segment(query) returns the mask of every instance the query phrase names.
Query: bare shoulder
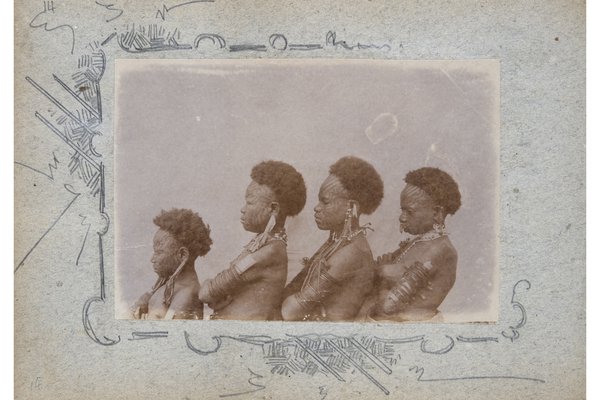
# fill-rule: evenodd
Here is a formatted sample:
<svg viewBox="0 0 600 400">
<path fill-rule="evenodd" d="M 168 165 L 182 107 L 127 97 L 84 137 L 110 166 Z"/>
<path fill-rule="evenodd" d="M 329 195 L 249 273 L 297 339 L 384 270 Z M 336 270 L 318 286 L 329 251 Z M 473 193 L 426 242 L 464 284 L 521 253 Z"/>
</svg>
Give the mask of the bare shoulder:
<svg viewBox="0 0 600 400">
<path fill-rule="evenodd" d="M 179 288 L 175 293 L 172 300 L 170 308 L 177 310 L 183 310 L 188 309 L 194 305 L 196 301 L 198 294 L 199 285 L 187 285 Z"/>
<path fill-rule="evenodd" d="M 457 252 L 448 237 L 443 237 L 429 242 L 429 246 L 425 252 L 426 254 L 424 258 L 431 260 L 436 270 L 443 270 L 449 272 L 456 270 L 458 258 Z"/>
<path fill-rule="evenodd" d="M 282 263 L 287 261 L 287 249 L 285 243 L 282 241 L 277 240 L 269 243 L 258 250 L 253 254 L 253 258 L 254 258 L 257 264 L 265 265 L 278 264 Z"/>
<path fill-rule="evenodd" d="M 328 262 L 332 272 L 343 270 L 343 271 L 347 272 L 361 268 L 365 264 L 365 260 L 368 259 L 372 260 L 372 252 L 365 236 L 361 235 L 332 255 Z"/>
<path fill-rule="evenodd" d="M 192 276 L 186 277 L 185 278 L 179 279 L 176 281 L 176 285 L 177 291 L 198 291 L 200 287 L 200 283 L 196 275 Z"/>
<path fill-rule="evenodd" d="M 414 253 L 418 253 L 421 254 L 421 258 L 426 258 L 431 260 L 435 259 L 444 258 L 444 259 L 451 258 L 456 258 L 457 254 L 456 250 L 452 244 L 448 237 L 442 237 L 430 241 L 426 241 L 418 243 L 418 246 L 414 246 Z"/>
<path fill-rule="evenodd" d="M 183 286 L 178 288 L 173 296 L 171 303 L 170 308 L 176 312 L 183 310 L 188 310 L 192 309 L 196 307 L 198 302 L 198 293 L 200 289 L 200 284 L 195 285 Z"/>
<path fill-rule="evenodd" d="M 442 256 L 447 259 L 452 259 L 456 260 L 458 256 L 455 248 L 449 238 L 446 236 L 447 237 L 443 237 L 439 244 L 439 249 L 438 249 L 440 256 Z"/>
</svg>

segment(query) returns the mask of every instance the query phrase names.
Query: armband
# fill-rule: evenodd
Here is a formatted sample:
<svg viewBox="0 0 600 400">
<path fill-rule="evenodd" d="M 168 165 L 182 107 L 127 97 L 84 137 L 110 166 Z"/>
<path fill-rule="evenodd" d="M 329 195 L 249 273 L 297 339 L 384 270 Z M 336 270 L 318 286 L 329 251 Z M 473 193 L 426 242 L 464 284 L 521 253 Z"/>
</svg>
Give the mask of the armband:
<svg viewBox="0 0 600 400">
<path fill-rule="evenodd" d="M 243 278 L 235 266 L 236 265 L 232 265 L 231 267 L 221 272 L 213 279 L 208 283 L 209 287 L 209 293 L 211 298 L 216 299 L 222 298 L 226 296 L 244 282 Z"/>
<path fill-rule="evenodd" d="M 407 307 L 413 300 L 415 296 L 421 289 L 429 284 L 430 276 L 432 265 L 429 261 L 424 264 L 417 262 L 413 263 L 403 274 L 400 281 L 391 289 L 381 307 L 384 314 L 390 315 L 401 311 Z"/>
<path fill-rule="evenodd" d="M 240 275 L 244 273 L 246 271 L 257 262 L 252 255 L 253 254 L 249 254 L 237 262 L 233 264 L 233 266 Z"/>
<path fill-rule="evenodd" d="M 313 279 L 305 283 L 300 292 L 296 293 L 295 296 L 299 304 L 306 310 L 308 310 L 316 304 L 320 303 L 334 291 L 339 286 L 339 282 L 334 278 L 325 270 L 321 270 L 319 274 Z"/>
</svg>

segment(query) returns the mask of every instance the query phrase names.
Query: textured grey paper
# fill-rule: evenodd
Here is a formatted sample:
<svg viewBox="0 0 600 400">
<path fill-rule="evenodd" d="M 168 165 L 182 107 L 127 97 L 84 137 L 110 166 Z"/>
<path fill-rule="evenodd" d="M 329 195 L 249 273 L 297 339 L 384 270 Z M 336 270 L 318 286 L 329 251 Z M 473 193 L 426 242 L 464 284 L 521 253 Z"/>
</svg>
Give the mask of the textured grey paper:
<svg viewBox="0 0 600 400">
<path fill-rule="evenodd" d="M 364 1 L 349 6 L 336 2 L 254 2 L 235 4 L 217 0 L 210 2 L 171 3 L 131 2 L 23 2 L 16 6 L 15 259 L 15 390 L 17 398 L 163 399 L 260 398 L 456 398 L 583 398 L 585 385 L 584 158 L 585 11 L 584 2 L 394 2 Z M 115 319 L 114 171 L 113 150 L 115 60 L 122 58 L 355 58 L 415 60 L 430 59 L 499 59 L 501 72 L 499 314 L 497 324 L 301 324 L 229 322 L 140 322 Z M 146 44 L 128 34 L 142 29 L 156 40 Z"/>
</svg>

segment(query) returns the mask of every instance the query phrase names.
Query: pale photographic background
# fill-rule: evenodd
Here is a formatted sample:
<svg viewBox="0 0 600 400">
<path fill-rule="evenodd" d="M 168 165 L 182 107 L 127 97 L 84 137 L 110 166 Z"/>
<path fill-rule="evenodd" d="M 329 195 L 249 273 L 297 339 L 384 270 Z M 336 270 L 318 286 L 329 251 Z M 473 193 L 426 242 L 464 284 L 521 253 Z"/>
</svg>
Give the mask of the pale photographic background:
<svg viewBox="0 0 600 400">
<path fill-rule="evenodd" d="M 252 236 L 241 228 L 239 217 L 252 167 L 263 160 L 281 160 L 293 165 L 304 177 L 307 188 L 307 203 L 301 214 L 287 221 L 289 263 L 288 281 L 299 272 L 302 257 L 311 256 L 329 234 L 316 228 L 313 217 L 319 186 L 328 174 L 328 167 L 342 156 L 353 155 L 369 161 L 383 177 L 385 194 L 381 206 L 371 215 L 361 216 L 361 223 L 372 223 L 368 239 L 375 256 L 396 249 L 400 238 L 398 230 L 399 198 L 407 171 L 426 166 L 437 166 L 455 177 L 462 195 L 462 206 L 445 224 L 459 256 L 456 283 L 440 308 L 446 322 L 474 322 L 498 320 L 498 227 L 499 65 L 498 61 L 346 61 L 338 60 L 266 61 L 118 60 L 116 78 L 115 175 L 115 246 L 116 318 L 128 318 L 128 307 L 157 280 L 150 263 L 153 236 L 157 229 L 152 220 L 162 209 L 189 208 L 199 213 L 211 227 L 212 250 L 195 264 L 201 282 L 214 276 L 234 259 Z"/>
</svg>

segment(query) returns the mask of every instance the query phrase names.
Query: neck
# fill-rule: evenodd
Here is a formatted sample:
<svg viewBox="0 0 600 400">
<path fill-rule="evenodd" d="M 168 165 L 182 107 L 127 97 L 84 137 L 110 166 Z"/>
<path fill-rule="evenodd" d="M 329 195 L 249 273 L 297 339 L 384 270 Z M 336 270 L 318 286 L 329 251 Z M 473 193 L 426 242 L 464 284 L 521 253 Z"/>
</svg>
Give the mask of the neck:
<svg viewBox="0 0 600 400">
<path fill-rule="evenodd" d="M 437 232 L 433 229 L 420 233 L 416 234 L 412 234 L 407 232 L 402 232 L 400 235 L 401 239 L 400 243 L 406 243 L 414 241 L 428 240 L 432 238 L 435 238 L 447 235 L 446 231 L 442 233 Z"/>
<path fill-rule="evenodd" d="M 194 276 L 196 276 L 196 272 L 194 266 L 194 260 L 188 260 L 179 273 L 174 279 L 176 282 L 184 280 L 187 280 Z"/>
<path fill-rule="evenodd" d="M 276 219 L 276 223 L 275 225 L 270 232 L 275 233 L 281 232 L 285 230 L 285 225 L 286 217 L 279 217 Z"/>
<path fill-rule="evenodd" d="M 331 230 L 330 231 L 330 235 L 331 235 L 337 239 L 340 238 L 343 233 L 345 227 L 345 223 Z M 360 215 L 358 218 L 351 218 L 350 221 L 350 232 L 354 232 L 360 228 L 359 219 Z"/>
<path fill-rule="evenodd" d="M 343 228 L 343 226 L 330 230 L 330 235 L 334 237 L 339 238 L 341 235 Z"/>
</svg>

